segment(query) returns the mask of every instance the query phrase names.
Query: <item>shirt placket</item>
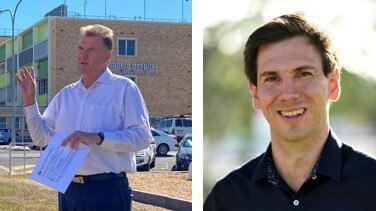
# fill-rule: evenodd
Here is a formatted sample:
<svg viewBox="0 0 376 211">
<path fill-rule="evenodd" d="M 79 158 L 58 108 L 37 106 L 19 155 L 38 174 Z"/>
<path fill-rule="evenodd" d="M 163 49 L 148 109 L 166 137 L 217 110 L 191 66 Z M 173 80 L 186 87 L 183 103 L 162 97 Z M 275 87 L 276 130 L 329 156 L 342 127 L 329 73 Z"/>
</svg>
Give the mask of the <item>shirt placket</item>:
<svg viewBox="0 0 376 211">
<path fill-rule="evenodd" d="M 310 190 L 319 185 L 318 180 L 317 172 L 317 168 L 318 168 L 321 155 L 320 155 L 310 174 L 310 175 L 297 193 L 294 192 L 278 174 L 275 168 L 272 158 L 269 155 L 267 166 L 268 164 L 267 172 L 267 176 L 266 176 L 269 183 L 278 188 L 287 194 L 291 199 L 292 207 L 296 209 L 293 210 L 300 210 L 302 206 L 301 198 L 302 194 L 303 194 Z"/>
<path fill-rule="evenodd" d="M 77 119 L 75 127 L 75 130 L 82 130 L 82 125 L 85 109 L 86 104 L 89 93 L 89 89 L 85 89 L 84 91 L 83 89 L 83 93 L 80 100 L 79 110 L 78 112 Z"/>
</svg>

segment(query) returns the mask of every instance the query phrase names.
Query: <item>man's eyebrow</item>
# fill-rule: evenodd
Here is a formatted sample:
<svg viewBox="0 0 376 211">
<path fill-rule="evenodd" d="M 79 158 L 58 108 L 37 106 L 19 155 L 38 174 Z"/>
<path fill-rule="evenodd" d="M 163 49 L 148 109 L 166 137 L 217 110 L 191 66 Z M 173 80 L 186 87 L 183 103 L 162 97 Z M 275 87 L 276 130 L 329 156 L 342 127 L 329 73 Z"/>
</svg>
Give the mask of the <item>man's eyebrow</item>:
<svg viewBox="0 0 376 211">
<path fill-rule="evenodd" d="M 261 73 L 259 77 L 261 78 L 267 76 L 273 75 L 277 75 L 279 74 L 275 71 L 266 71 L 262 73 Z"/>
<path fill-rule="evenodd" d="M 293 72 L 297 72 L 305 70 L 311 70 L 318 71 L 314 66 L 306 65 L 302 65 L 304 66 L 300 66 L 292 70 Z M 267 76 L 273 75 L 277 75 L 280 74 L 276 71 L 266 71 L 262 73 L 261 73 L 259 77 L 261 78 Z"/>
<path fill-rule="evenodd" d="M 89 47 L 91 48 L 88 48 L 88 50 L 97 50 L 97 49 L 93 47 Z M 84 47 L 82 46 L 78 46 L 78 49 L 84 49 Z"/>
<path fill-rule="evenodd" d="M 302 65 L 304 66 L 300 66 L 294 69 L 293 71 L 297 71 L 308 70 L 309 69 L 317 71 L 317 70 L 314 66 L 306 65 Z"/>
</svg>

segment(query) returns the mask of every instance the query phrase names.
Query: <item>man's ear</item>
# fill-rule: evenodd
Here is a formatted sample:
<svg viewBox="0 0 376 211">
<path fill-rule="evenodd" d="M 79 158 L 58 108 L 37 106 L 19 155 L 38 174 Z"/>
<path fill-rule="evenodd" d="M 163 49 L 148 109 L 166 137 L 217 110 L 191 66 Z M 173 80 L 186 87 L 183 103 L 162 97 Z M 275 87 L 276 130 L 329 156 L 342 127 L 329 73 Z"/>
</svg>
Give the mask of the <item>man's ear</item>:
<svg viewBox="0 0 376 211">
<path fill-rule="evenodd" d="M 112 56 L 112 50 L 108 50 L 110 51 L 106 52 L 105 56 L 105 60 L 108 62 L 109 62 Z"/>
<path fill-rule="evenodd" d="M 257 87 L 250 82 L 249 83 L 249 88 L 252 95 L 253 103 L 253 107 L 256 109 L 261 109 L 259 100 L 257 91 Z"/>
<path fill-rule="evenodd" d="M 329 100 L 333 102 L 337 101 L 339 98 L 341 93 L 340 78 L 340 71 L 337 69 L 334 70 L 334 71 L 330 73 L 328 77 L 329 77 Z"/>
</svg>

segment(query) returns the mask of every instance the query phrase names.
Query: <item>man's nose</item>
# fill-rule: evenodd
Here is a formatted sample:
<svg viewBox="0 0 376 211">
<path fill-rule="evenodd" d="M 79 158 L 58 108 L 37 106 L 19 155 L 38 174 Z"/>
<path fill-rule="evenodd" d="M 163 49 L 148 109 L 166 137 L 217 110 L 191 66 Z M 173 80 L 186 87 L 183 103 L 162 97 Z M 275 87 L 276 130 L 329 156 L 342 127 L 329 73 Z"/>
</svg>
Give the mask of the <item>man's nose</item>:
<svg viewBox="0 0 376 211">
<path fill-rule="evenodd" d="M 284 101 L 289 101 L 298 99 L 300 97 L 300 93 L 299 90 L 293 80 L 294 79 L 287 78 L 289 79 L 284 79 L 281 84 L 280 91 L 280 99 Z"/>
<path fill-rule="evenodd" d="M 89 53 L 85 50 L 80 50 L 78 53 L 80 57 L 86 58 L 88 54 Z"/>
</svg>

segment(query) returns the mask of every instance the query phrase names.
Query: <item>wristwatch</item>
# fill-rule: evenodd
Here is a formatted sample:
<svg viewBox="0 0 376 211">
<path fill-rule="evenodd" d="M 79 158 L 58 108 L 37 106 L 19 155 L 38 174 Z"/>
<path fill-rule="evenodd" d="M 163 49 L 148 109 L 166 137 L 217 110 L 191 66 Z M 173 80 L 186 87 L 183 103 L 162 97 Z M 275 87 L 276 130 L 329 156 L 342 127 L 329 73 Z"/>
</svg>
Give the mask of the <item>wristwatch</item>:
<svg viewBox="0 0 376 211">
<path fill-rule="evenodd" d="M 102 144 L 104 140 L 104 136 L 103 132 L 99 132 L 98 135 L 100 138 L 100 142 L 96 144 L 98 145 L 101 145 Z"/>
</svg>

